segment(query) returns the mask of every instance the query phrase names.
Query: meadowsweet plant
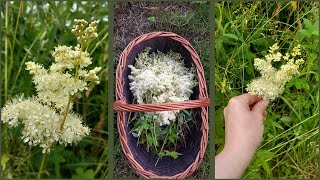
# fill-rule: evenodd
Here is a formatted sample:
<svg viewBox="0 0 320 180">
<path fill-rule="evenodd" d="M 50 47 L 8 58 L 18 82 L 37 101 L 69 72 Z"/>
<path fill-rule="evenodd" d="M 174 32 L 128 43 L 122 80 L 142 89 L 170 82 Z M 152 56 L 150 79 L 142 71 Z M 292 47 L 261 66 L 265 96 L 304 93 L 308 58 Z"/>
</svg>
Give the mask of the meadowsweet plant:
<svg viewBox="0 0 320 180">
<path fill-rule="evenodd" d="M 127 66 L 131 69 L 131 73 L 128 77 L 130 81 L 130 89 L 133 93 L 134 101 L 139 104 L 155 104 L 169 102 L 176 102 L 188 100 L 193 92 L 192 89 L 197 85 L 195 69 L 193 65 L 190 69 L 184 66 L 183 60 L 180 54 L 171 51 L 165 54 L 159 51 L 156 53 L 150 53 L 150 48 L 147 48 L 146 50 L 140 53 L 136 59 L 136 64 Z M 133 118 L 134 128 L 133 133 L 139 138 L 139 142 L 143 144 L 147 144 L 148 149 L 152 146 L 154 150 L 161 146 L 161 150 L 157 152 L 159 156 L 163 156 L 168 155 L 176 157 L 177 153 L 165 149 L 165 144 L 172 144 L 176 145 L 179 139 L 184 136 L 183 125 L 192 119 L 192 114 L 188 111 L 182 111 L 176 110 L 174 111 L 170 111 L 146 113 L 140 113 Z"/>
<path fill-rule="evenodd" d="M 300 45 L 295 46 L 291 53 L 287 53 L 284 55 L 280 52 L 278 52 L 279 48 L 278 44 L 274 44 L 274 45 L 270 47 L 269 52 L 264 59 L 256 58 L 254 60 L 254 65 L 256 69 L 260 71 L 261 77 L 253 80 L 247 87 L 247 91 L 252 94 L 260 96 L 264 99 L 268 99 L 273 100 L 283 93 L 285 88 L 285 84 L 295 75 L 299 75 L 299 71 L 298 69 L 300 65 L 304 63 L 304 61 L 302 58 L 298 58 L 301 54 Z M 272 63 L 277 63 L 279 62 L 286 62 L 277 69 Z"/>
<path fill-rule="evenodd" d="M 22 132 L 22 137 L 23 142 L 33 146 L 39 145 L 42 149 L 42 153 L 49 153 L 53 146 L 58 143 L 62 145 L 77 143 L 85 136 L 89 134 L 90 130 L 87 126 L 83 124 L 81 116 L 72 111 L 73 101 L 77 98 L 81 97 L 78 93 L 88 89 L 89 82 L 99 84 L 99 78 L 97 75 L 101 68 L 97 67 L 91 70 L 87 70 L 87 67 L 93 62 L 87 51 L 90 41 L 97 37 L 97 21 L 93 21 L 87 28 L 88 22 L 84 20 L 79 20 L 75 19 L 74 22 L 76 25 L 72 32 L 77 38 L 78 43 L 75 47 L 60 45 L 55 48 L 52 54 L 54 61 L 48 69 L 45 68 L 40 64 L 33 62 L 26 62 L 26 68 L 32 76 L 33 82 L 36 88 L 36 95 L 25 99 L 23 95 L 15 98 L 7 102 L 1 111 L 2 123 L 7 123 L 10 128 L 16 127 L 21 124 L 23 125 Z"/>
</svg>

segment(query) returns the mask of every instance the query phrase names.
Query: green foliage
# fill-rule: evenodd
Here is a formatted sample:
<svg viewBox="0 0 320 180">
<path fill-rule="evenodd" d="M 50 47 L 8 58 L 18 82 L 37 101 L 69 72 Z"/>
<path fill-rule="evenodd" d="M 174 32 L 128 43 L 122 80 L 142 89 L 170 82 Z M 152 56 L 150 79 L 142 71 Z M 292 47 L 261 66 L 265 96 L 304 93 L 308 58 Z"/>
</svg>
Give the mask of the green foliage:
<svg viewBox="0 0 320 180">
<path fill-rule="evenodd" d="M 75 170 L 76 172 L 76 174 L 71 177 L 74 179 L 93 179 L 95 175 L 94 172 L 94 170 L 93 169 L 89 169 L 85 170 L 81 167 L 79 167 Z"/>
<path fill-rule="evenodd" d="M 302 57 L 305 61 L 300 70 L 300 75 L 291 79 L 286 85 L 285 92 L 268 107 L 268 116 L 264 126 L 264 138 L 252 161 L 244 174 L 242 178 L 315 178 L 318 174 L 318 163 L 319 145 L 318 141 L 319 131 L 318 125 L 319 105 L 319 93 L 318 89 L 319 77 L 318 71 L 319 25 L 318 12 L 319 2 L 258 2 L 218 2 L 215 6 L 215 58 L 216 62 L 215 71 L 215 103 L 216 107 L 215 124 L 215 147 L 218 154 L 224 147 L 224 125 L 223 110 L 231 97 L 245 93 L 246 86 L 253 79 L 261 75 L 253 68 L 253 58 L 262 57 L 267 54 L 268 47 L 277 42 L 283 52 L 288 52 L 299 43 L 302 47 Z"/>
<path fill-rule="evenodd" d="M 130 123 L 133 123 L 134 126 L 131 132 L 134 136 L 138 138 L 138 144 L 142 144 L 145 145 L 147 150 L 154 154 L 157 154 L 160 159 L 165 156 L 169 156 L 175 159 L 182 154 L 176 151 L 177 147 L 182 145 L 183 146 L 186 144 L 188 132 L 189 132 L 191 127 L 193 126 L 194 122 L 193 115 L 194 117 L 193 111 L 184 110 L 179 112 L 176 116 L 177 116 L 176 122 L 171 122 L 170 125 L 166 125 L 160 126 L 160 125 L 156 118 L 159 117 L 152 113 L 134 113 L 133 117 L 130 119 Z"/>
<path fill-rule="evenodd" d="M 2 107 L 6 101 L 17 95 L 23 94 L 26 96 L 30 96 L 35 93 L 35 89 L 32 83 L 30 74 L 25 69 L 24 63 L 28 61 L 33 61 L 37 63 L 42 64 L 47 68 L 51 64 L 53 60 L 51 53 L 55 46 L 64 44 L 68 46 L 74 45 L 76 41 L 71 31 L 74 19 L 84 19 L 88 21 L 99 20 L 98 29 L 99 37 L 93 41 L 88 49 L 93 62 L 89 67 L 102 66 L 102 71 L 98 74 L 102 84 L 97 85 L 93 88 L 82 94 L 84 97 L 76 101 L 74 111 L 81 114 L 85 122 L 92 130 L 90 135 L 75 146 L 59 147 L 55 147 L 47 158 L 43 178 L 67 178 L 76 177 L 89 178 L 89 176 L 97 178 L 105 178 L 107 175 L 107 168 L 106 164 L 107 160 L 107 133 L 106 129 L 107 125 L 106 121 L 107 117 L 107 64 L 107 40 L 108 38 L 107 3 L 87 1 L 86 2 L 76 1 L 54 2 L 56 1 L 27 1 L 1 1 L 2 26 L 1 27 L 2 55 L 1 67 L 2 65 L 1 80 L 2 86 L 1 90 Z M 39 169 L 42 154 L 40 148 L 31 148 L 23 143 L 19 138 L 21 133 L 19 129 L 11 130 L 7 130 L 6 126 L 2 126 L 1 139 L 1 147 L 2 155 L 6 155 L 9 159 L 3 167 L 2 175 L 7 178 L 11 177 L 16 178 L 35 178 Z M 94 175 L 89 171 L 91 168 L 94 172 Z M 82 174 L 80 169 L 83 169 Z"/>
</svg>

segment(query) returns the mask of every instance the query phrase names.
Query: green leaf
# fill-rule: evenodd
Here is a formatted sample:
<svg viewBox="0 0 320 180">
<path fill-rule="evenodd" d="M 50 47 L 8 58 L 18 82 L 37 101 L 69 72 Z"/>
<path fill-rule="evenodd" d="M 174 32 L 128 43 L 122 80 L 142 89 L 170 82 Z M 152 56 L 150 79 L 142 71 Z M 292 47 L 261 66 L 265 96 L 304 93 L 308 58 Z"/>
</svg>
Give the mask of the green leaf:
<svg viewBox="0 0 320 180">
<path fill-rule="evenodd" d="M 175 143 L 175 139 L 172 135 L 171 137 L 170 135 L 169 140 L 171 143 Z"/>
<path fill-rule="evenodd" d="M 301 89 L 301 90 L 305 89 L 303 90 L 308 90 L 310 89 L 309 84 L 305 81 L 299 78 L 295 78 L 293 79 L 287 83 L 286 87 L 289 88 L 294 86 L 296 89 Z"/>
<path fill-rule="evenodd" d="M 270 121 L 272 125 L 273 125 L 278 128 L 282 130 L 284 130 L 282 126 L 280 125 L 275 121 Z"/>
<path fill-rule="evenodd" d="M 154 23 L 156 21 L 156 17 L 155 16 L 151 16 L 147 18 L 148 20 Z"/>
<path fill-rule="evenodd" d="M 183 155 L 182 154 L 175 151 L 167 151 L 167 153 L 165 153 L 175 159 L 178 158 L 179 155 Z"/>
<path fill-rule="evenodd" d="M 142 121 L 142 125 L 141 123 L 142 130 L 143 129 L 147 130 L 151 128 L 151 127 L 148 123 L 147 121 Z"/>
<path fill-rule="evenodd" d="M 262 165 L 261 163 L 263 169 L 265 170 L 268 175 L 271 175 L 271 170 L 268 163 L 264 161 L 262 161 Z"/>
<path fill-rule="evenodd" d="M 2 170 L 5 170 L 6 168 L 6 164 L 10 159 L 10 157 L 5 154 L 1 156 L 1 162 Z"/>
<path fill-rule="evenodd" d="M 153 145 L 154 143 L 153 136 L 152 138 L 151 134 L 147 134 L 147 142 L 149 145 Z"/>
<path fill-rule="evenodd" d="M 161 159 L 163 157 L 167 155 L 163 152 L 159 152 L 158 155 Z"/>
<path fill-rule="evenodd" d="M 85 170 L 81 167 L 79 167 L 75 169 L 76 173 L 76 174 L 71 177 L 74 179 L 93 179 L 95 175 L 94 170 L 92 169 Z"/>
<path fill-rule="evenodd" d="M 307 29 L 312 29 L 313 28 L 312 25 L 311 21 L 307 19 L 303 18 L 304 21 L 303 21 Z"/>
<path fill-rule="evenodd" d="M 223 37 L 230 38 L 230 39 L 239 40 L 237 36 L 233 34 L 223 34 L 222 38 Z"/>
</svg>

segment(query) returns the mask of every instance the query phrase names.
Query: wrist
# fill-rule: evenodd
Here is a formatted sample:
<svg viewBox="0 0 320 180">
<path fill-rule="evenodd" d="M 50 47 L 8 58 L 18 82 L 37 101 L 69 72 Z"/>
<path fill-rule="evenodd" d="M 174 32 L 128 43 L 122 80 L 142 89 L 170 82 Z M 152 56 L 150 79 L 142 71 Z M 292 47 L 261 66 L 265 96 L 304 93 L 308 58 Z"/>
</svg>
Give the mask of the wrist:
<svg viewBox="0 0 320 180">
<path fill-rule="evenodd" d="M 227 156 L 232 157 L 233 161 L 236 162 L 237 162 L 245 167 L 247 167 L 252 159 L 256 151 L 256 149 L 254 148 L 250 148 L 242 146 L 225 146 L 222 152 L 224 156 Z"/>
<path fill-rule="evenodd" d="M 215 157 L 215 178 L 220 179 L 226 179 L 224 178 L 231 179 L 237 179 L 241 178 L 242 175 L 249 164 L 254 154 L 242 151 L 239 149 L 234 149 L 226 147 Z"/>
<path fill-rule="evenodd" d="M 240 139 L 234 140 L 235 141 L 231 141 L 227 139 L 226 140 L 225 145 L 223 149 L 223 151 L 224 151 L 229 154 L 233 154 L 237 155 L 242 158 L 246 158 L 251 160 L 256 151 L 258 146 L 254 145 L 255 143 L 248 141 L 249 140 L 245 141 L 245 142 Z"/>
</svg>

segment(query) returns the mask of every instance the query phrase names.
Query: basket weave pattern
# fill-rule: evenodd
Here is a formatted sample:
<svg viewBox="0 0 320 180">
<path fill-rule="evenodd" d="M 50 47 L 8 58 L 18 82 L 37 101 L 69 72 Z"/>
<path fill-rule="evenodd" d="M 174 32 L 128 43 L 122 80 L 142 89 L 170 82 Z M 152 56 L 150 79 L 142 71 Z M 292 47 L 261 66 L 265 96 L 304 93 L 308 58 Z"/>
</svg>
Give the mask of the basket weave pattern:
<svg viewBox="0 0 320 180">
<path fill-rule="evenodd" d="M 185 178 L 195 171 L 199 166 L 203 158 L 207 146 L 208 138 L 208 106 L 210 103 L 208 96 L 204 74 L 204 71 L 199 57 L 194 49 L 188 41 L 175 33 L 167 32 L 154 32 L 142 35 L 131 41 L 121 54 L 118 66 L 116 72 L 116 101 L 114 104 L 114 108 L 117 112 L 117 123 L 120 141 L 123 151 L 129 162 L 139 174 L 146 178 L 167 178 L 171 179 L 176 178 Z M 180 102 L 172 102 L 157 104 L 128 104 L 125 96 L 124 95 L 124 83 L 125 85 L 123 74 L 124 69 L 127 68 L 126 63 L 127 58 L 132 49 L 139 43 L 155 38 L 160 38 L 158 37 L 168 38 L 181 44 L 190 54 L 194 65 L 196 69 L 198 81 L 199 95 L 197 100 L 191 100 Z M 126 130 L 127 123 L 126 120 L 126 114 L 129 112 L 145 112 L 166 111 L 190 109 L 194 108 L 201 108 L 201 118 L 202 118 L 200 130 L 202 134 L 200 144 L 200 148 L 195 159 L 191 165 L 182 172 L 179 173 L 172 176 L 163 176 L 147 170 L 138 163 L 135 159 L 133 153 L 127 143 L 129 134 Z"/>
</svg>

